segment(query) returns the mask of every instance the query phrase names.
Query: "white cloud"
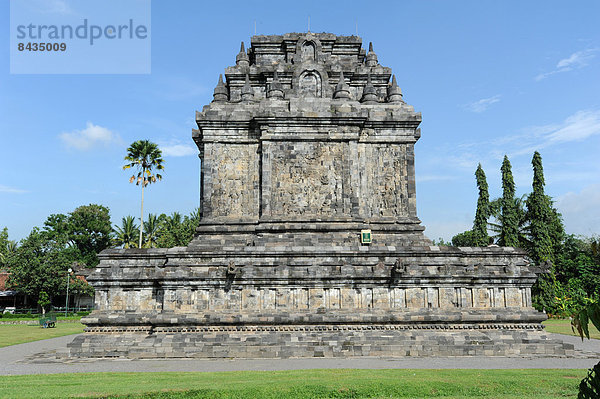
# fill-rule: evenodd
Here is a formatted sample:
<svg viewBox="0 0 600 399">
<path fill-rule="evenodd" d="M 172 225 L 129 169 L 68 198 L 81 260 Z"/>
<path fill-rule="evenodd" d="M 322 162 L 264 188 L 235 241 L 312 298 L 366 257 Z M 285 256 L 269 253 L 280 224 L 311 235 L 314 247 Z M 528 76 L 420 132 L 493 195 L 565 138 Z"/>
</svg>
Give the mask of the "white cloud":
<svg viewBox="0 0 600 399">
<path fill-rule="evenodd" d="M 550 76 L 558 73 L 567 72 L 575 69 L 579 69 L 587 66 L 590 60 L 595 57 L 595 53 L 599 49 L 593 48 L 576 52 L 572 54 L 568 57 L 560 60 L 556 65 L 555 69 L 549 72 L 540 74 L 535 77 L 535 80 L 538 81 L 542 80 Z"/>
<path fill-rule="evenodd" d="M 580 141 L 592 136 L 600 133 L 600 111 L 579 111 L 573 115 L 568 117 L 559 128 L 550 132 L 547 137 L 549 144 L 573 141 Z"/>
<path fill-rule="evenodd" d="M 600 184 L 592 184 L 583 188 L 579 193 L 569 192 L 559 197 L 556 202 L 557 209 L 563 216 L 566 232 L 572 234 L 592 235 L 600 233 Z"/>
<path fill-rule="evenodd" d="M 161 151 L 164 156 L 180 157 L 194 155 L 198 154 L 198 149 L 190 145 L 184 144 L 175 144 L 173 145 L 168 145 L 160 146 Z"/>
<path fill-rule="evenodd" d="M 445 181 L 456 180 L 458 176 L 444 175 L 435 175 L 431 174 L 433 175 L 417 175 L 416 180 L 418 182 L 441 181 Z"/>
<path fill-rule="evenodd" d="M 458 166 L 462 168 L 471 170 L 476 167 L 479 162 L 481 162 L 481 157 L 479 153 L 475 152 L 467 151 L 468 152 L 450 154 L 448 157 L 448 162 L 453 165 Z"/>
<path fill-rule="evenodd" d="M 79 150 L 88 150 L 100 146 L 108 146 L 112 144 L 118 144 L 122 143 L 120 136 L 116 133 L 104 127 L 99 126 L 92 123 L 88 122 L 85 129 L 61 133 L 59 137 L 67 147 L 73 148 Z"/>
<path fill-rule="evenodd" d="M 73 14 L 73 10 L 65 0 L 31 0 L 27 3 L 32 12 L 35 12 L 47 14 L 57 14 L 64 15 Z"/>
<path fill-rule="evenodd" d="M 12 187 L 0 184 L 0 193 L 4 193 L 19 194 L 27 193 L 28 191 Z"/>
<path fill-rule="evenodd" d="M 53 13 L 65 14 L 69 14 L 73 12 L 69 5 L 63 0 L 51 0 L 46 2 L 46 12 Z"/>
<path fill-rule="evenodd" d="M 500 95 L 496 95 L 491 97 L 478 100 L 469 104 L 464 105 L 464 108 L 471 112 L 480 113 L 486 111 L 491 105 L 500 101 Z"/>
<path fill-rule="evenodd" d="M 564 143 L 584 140 L 592 136 L 600 134 L 600 110 L 581 110 L 566 118 L 562 123 L 542 126 L 535 126 L 525 129 L 525 134 L 513 136 L 514 140 L 520 146 L 512 153 L 515 155 L 521 155 L 531 153 L 534 151 L 554 145 Z M 512 141 L 505 138 L 504 141 Z"/>
</svg>

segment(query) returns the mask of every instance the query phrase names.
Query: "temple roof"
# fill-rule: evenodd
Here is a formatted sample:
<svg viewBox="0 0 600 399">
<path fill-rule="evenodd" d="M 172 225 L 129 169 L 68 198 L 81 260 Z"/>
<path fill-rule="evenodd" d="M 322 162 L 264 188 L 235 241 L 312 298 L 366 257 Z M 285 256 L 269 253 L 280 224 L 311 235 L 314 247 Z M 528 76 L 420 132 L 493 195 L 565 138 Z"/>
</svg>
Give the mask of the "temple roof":
<svg viewBox="0 0 600 399">
<path fill-rule="evenodd" d="M 234 57 L 235 65 L 225 68 L 224 81 L 219 78 L 212 103 L 204 107 L 203 111 L 197 114 L 199 128 L 204 121 L 224 120 L 246 120 L 261 116 L 287 115 L 324 117 L 339 114 L 370 119 L 388 119 L 420 122 L 422 116 L 405 103 L 397 83 L 391 81 L 392 73 L 391 68 L 380 65 L 371 42 L 368 53 L 362 46 L 362 39 L 357 36 L 344 36 L 327 33 L 309 33 L 289 33 L 282 35 L 264 35 L 252 36 L 249 48 L 242 41 L 240 52 Z"/>
</svg>

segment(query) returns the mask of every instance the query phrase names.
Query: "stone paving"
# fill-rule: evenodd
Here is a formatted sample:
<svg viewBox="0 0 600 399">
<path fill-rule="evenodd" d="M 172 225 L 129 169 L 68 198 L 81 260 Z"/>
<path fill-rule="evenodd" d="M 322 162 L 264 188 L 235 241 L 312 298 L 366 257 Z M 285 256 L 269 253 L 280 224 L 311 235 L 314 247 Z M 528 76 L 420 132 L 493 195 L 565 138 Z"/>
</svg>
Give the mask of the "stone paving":
<svg viewBox="0 0 600 399">
<path fill-rule="evenodd" d="M 62 373 L 111 372 L 205 372 L 255 370 L 282 370 L 348 368 L 365 369 L 513 369 L 550 368 L 555 369 L 590 368 L 600 359 L 600 340 L 582 340 L 576 337 L 554 334 L 549 334 L 554 339 L 559 339 L 576 346 L 572 356 L 534 357 L 515 356 L 511 357 L 500 356 L 488 357 L 483 356 L 463 357 L 407 357 L 397 358 L 375 357 L 327 358 L 252 359 L 218 359 L 214 360 L 198 359 L 111 359 L 101 358 L 89 359 L 67 358 L 67 345 L 76 335 L 67 336 L 0 348 L 0 375 L 47 374 Z"/>
</svg>

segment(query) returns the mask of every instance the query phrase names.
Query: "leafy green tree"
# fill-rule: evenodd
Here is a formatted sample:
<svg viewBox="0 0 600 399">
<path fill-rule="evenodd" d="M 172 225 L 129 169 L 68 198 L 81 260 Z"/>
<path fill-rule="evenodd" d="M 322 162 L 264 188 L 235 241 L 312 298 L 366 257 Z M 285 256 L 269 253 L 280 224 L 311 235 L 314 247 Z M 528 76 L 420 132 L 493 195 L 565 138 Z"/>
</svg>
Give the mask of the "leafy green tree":
<svg viewBox="0 0 600 399">
<path fill-rule="evenodd" d="M 41 291 L 39 294 L 37 303 L 40 308 L 41 308 L 43 316 L 44 315 L 45 317 L 46 309 L 51 303 L 50 297 L 48 295 L 45 291 Z"/>
<path fill-rule="evenodd" d="M 160 170 L 164 170 L 162 155 L 161 151 L 156 144 L 146 140 L 138 140 L 131 144 L 127 150 L 127 154 L 124 159 L 128 162 L 122 169 L 135 168 L 137 172 L 132 175 L 130 179 L 130 183 L 134 182 L 141 187 L 141 212 L 139 232 L 139 238 L 138 247 L 142 248 L 142 238 L 144 222 L 143 215 L 144 187 L 150 184 L 162 179 L 162 175 L 158 173 L 153 174 L 153 169 Z"/>
<path fill-rule="evenodd" d="M 101 205 L 93 204 L 84 206 L 80 206 L 67 215 L 63 214 L 53 214 L 48 217 L 44 224 L 44 230 L 46 239 L 53 241 L 59 246 L 71 247 L 76 248 L 79 254 L 77 261 L 89 267 L 92 267 L 98 264 L 97 254 L 110 246 L 111 237 L 112 231 L 110 219 L 109 209 Z"/>
<path fill-rule="evenodd" d="M 518 222 L 517 232 L 518 236 L 518 243 L 517 247 L 524 248 L 529 248 L 529 241 L 528 237 L 529 233 L 529 222 L 526 215 L 526 210 L 525 206 L 527 195 L 520 197 L 514 198 L 514 207 L 516 211 Z M 488 225 L 490 230 L 494 233 L 492 237 L 497 241 L 499 245 L 503 245 L 500 239 L 502 228 L 501 212 L 502 210 L 502 198 L 497 198 L 490 202 L 491 214 L 495 219 L 495 222 L 489 222 Z"/>
<path fill-rule="evenodd" d="M 476 212 L 472 231 L 474 236 L 476 246 L 487 246 L 489 242 L 489 239 L 487 231 L 487 221 L 490 216 L 490 211 L 488 187 L 486 176 L 480 163 L 476 170 L 475 174 L 479 193 Z"/>
<path fill-rule="evenodd" d="M 8 230 L 5 226 L 1 232 L 0 230 L 0 270 L 6 267 L 6 263 L 8 262 L 8 259 L 16 250 L 17 245 L 15 241 L 9 240 Z"/>
<path fill-rule="evenodd" d="M 477 246 L 477 240 L 475 234 L 471 229 L 466 231 L 458 234 L 452 237 L 451 241 L 453 246 L 460 247 L 466 247 Z"/>
<path fill-rule="evenodd" d="M 122 222 L 121 226 L 115 226 L 114 233 L 115 231 L 115 237 L 112 243 L 117 246 L 120 246 L 126 249 L 129 248 L 133 248 L 137 246 L 136 235 L 138 227 L 135 223 L 135 218 L 129 215 L 122 218 Z"/>
<path fill-rule="evenodd" d="M 437 240 L 433 239 L 432 241 L 433 245 L 438 246 L 453 246 L 452 242 L 450 241 L 446 241 L 441 237 L 440 236 Z"/>
<path fill-rule="evenodd" d="M 550 213 L 549 228 L 548 228 L 551 244 L 553 259 L 555 260 L 557 255 L 562 249 L 563 242 L 565 238 L 565 231 L 562 216 L 554 206 L 554 202 L 550 196 L 547 196 L 547 200 L 550 205 Z"/>
<path fill-rule="evenodd" d="M 517 206 L 515 199 L 515 186 L 512 174 L 510 161 L 505 154 L 501 169 L 503 194 L 501 201 L 501 207 L 500 218 L 501 230 L 500 234 L 499 245 L 514 247 L 519 247 L 519 227 L 520 221 Z"/>
<path fill-rule="evenodd" d="M 6 253 L 9 256 L 15 253 L 17 249 L 18 245 L 16 241 L 12 240 L 9 240 L 6 246 Z"/>
<path fill-rule="evenodd" d="M 201 218 L 200 210 L 201 209 L 197 208 L 188 215 L 190 216 L 186 216 L 185 220 L 187 233 L 187 237 L 186 238 L 188 243 L 192 240 L 196 233 L 196 229 L 199 225 Z"/>
<path fill-rule="evenodd" d="M 577 331 L 582 339 L 582 341 L 585 335 L 589 340 L 589 326 L 590 322 L 598 329 L 600 330 L 600 303 L 596 302 L 590 302 L 572 316 L 572 328 Z M 593 368 L 589 370 L 588 374 L 580 383 L 579 388 L 578 399 L 596 399 L 600 397 L 600 361 Z"/>
<path fill-rule="evenodd" d="M 472 229 L 456 235 L 451 239 L 453 246 L 487 246 L 489 243 L 489 238 L 487 230 L 488 219 L 491 214 L 487 180 L 481 164 L 479 164 L 475 172 L 477 186 L 479 191 L 476 212 Z"/>
<path fill-rule="evenodd" d="M 67 215 L 63 214 L 54 214 L 49 216 L 45 222 L 43 229 L 36 228 L 25 238 L 8 259 L 7 265 L 10 270 L 9 286 L 14 289 L 41 301 L 40 306 L 45 307 L 46 298 L 51 301 L 56 295 L 63 295 L 66 291 L 66 272 L 71 267 L 76 270 L 81 267 L 93 266 L 98 263 L 97 253 L 109 246 L 111 236 L 109 209 L 100 205 L 91 204 L 79 207 Z M 73 293 L 90 293 L 94 290 L 85 282 L 76 278 L 71 288 Z"/>
<path fill-rule="evenodd" d="M 590 237 L 590 251 L 591 255 L 597 263 L 600 263 L 600 238 L 596 237 L 592 237 L 591 239 Z"/>
<path fill-rule="evenodd" d="M 81 260 L 87 267 L 93 267 L 99 263 L 97 254 L 110 246 L 112 235 L 112 230 L 110 218 L 110 212 L 108 208 L 104 206 L 95 204 L 85 205 L 77 208 L 69 214 L 69 219 L 70 239 L 79 250 L 81 255 Z"/>
<path fill-rule="evenodd" d="M 21 243 L 15 254 L 9 258 L 8 266 L 11 272 L 8 282 L 9 287 L 32 297 L 36 302 L 40 297 L 41 293 L 45 292 L 51 300 L 54 296 L 63 294 L 66 290 L 65 274 L 69 267 L 73 266 L 80 258 L 79 250 L 73 246 L 69 246 L 63 236 L 59 235 L 52 236 L 48 231 L 42 231 L 36 227 Z"/>
<path fill-rule="evenodd" d="M 185 227 L 181 214 L 177 212 L 173 212 L 170 216 L 163 214 L 159 216 L 162 228 L 160 237 L 157 241 L 158 246 L 164 248 L 171 248 L 171 247 L 187 245 L 185 241 L 186 236 Z"/>
<path fill-rule="evenodd" d="M 534 174 L 532 186 L 533 190 L 527 199 L 527 216 L 530 222 L 530 229 L 531 241 L 530 254 L 533 260 L 538 264 L 553 260 L 553 244 L 551 238 L 552 205 L 549 199 L 544 192 L 545 181 L 543 171 L 541 155 L 536 151 L 533 157 L 532 162 Z"/>
<path fill-rule="evenodd" d="M 563 242 L 561 251 L 557 253 L 555 270 L 556 278 L 562 285 L 568 289 L 564 295 L 573 298 L 577 298 L 578 305 L 583 305 L 588 298 L 593 299 L 600 298 L 600 259 L 595 258 L 593 247 L 594 240 L 580 238 L 573 235 L 567 235 Z M 583 294 L 577 294 L 580 290 Z"/>
<path fill-rule="evenodd" d="M 178 246 L 186 246 L 193 239 L 196 228 L 199 224 L 200 220 L 200 213 L 198 209 L 196 209 L 189 215 L 182 217 L 181 213 L 175 212 L 168 216 L 162 213 L 159 217 L 161 225 L 159 236 L 157 240 L 157 246 L 159 247 L 168 248 Z"/>
<path fill-rule="evenodd" d="M 550 263 L 550 269 L 548 274 L 540 276 L 532 289 L 534 307 L 541 309 L 551 309 L 556 308 L 556 299 L 559 294 L 560 286 L 555 274 L 556 268 L 556 255 L 559 251 L 564 237 L 564 230 L 560 214 L 553 208 L 551 198 L 544 193 L 545 182 L 541 155 L 536 150 L 532 160 L 534 174 L 532 184 L 533 190 L 526 200 L 527 212 L 527 218 L 529 222 L 529 244 L 528 251 L 529 255 L 536 264 L 540 265 L 546 262 Z"/>
</svg>

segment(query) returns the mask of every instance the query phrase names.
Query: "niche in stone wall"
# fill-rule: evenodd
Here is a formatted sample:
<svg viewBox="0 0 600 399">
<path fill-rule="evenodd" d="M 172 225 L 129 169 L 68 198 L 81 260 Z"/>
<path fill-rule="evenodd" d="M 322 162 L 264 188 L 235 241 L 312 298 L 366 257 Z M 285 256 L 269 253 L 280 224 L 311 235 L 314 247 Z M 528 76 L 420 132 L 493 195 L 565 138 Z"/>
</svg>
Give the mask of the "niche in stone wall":
<svg viewBox="0 0 600 399">
<path fill-rule="evenodd" d="M 310 62 L 315 61 L 316 57 L 316 47 L 313 41 L 307 41 L 303 43 L 301 51 L 301 58 L 302 62 Z"/>
<path fill-rule="evenodd" d="M 299 82 L 299 91 L 301 96 L 308 97 L 321 97 L 322 90 L 321 77 L 319 73 L 315 71 L 305 71 L 300 75 Z"/>
</svg>

